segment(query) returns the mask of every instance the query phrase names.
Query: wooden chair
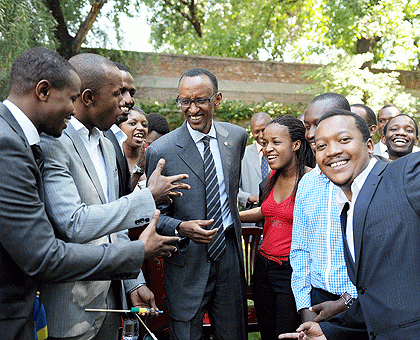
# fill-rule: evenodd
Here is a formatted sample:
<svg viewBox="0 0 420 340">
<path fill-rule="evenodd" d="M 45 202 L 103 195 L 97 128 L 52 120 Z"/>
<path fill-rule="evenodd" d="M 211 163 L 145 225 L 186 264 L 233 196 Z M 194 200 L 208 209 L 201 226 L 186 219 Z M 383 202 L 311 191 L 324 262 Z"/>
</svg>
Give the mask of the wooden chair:
<svg viewBox="0 0 420 340">
<path fill-rule="evenodd" d="M 251 284 L 251 278 L 260 243 L 262 232 L 263 229 L 258 227 L 242 227 L 244 254 L 245 275 L 247 284 L 247 300 L 253 300 L 253 296 Z M 258 332 L 259 330 L 258 323 L 256 317 L 255 307 L 252 305 L 248 305 L 248 332 Z"/>
</svg>

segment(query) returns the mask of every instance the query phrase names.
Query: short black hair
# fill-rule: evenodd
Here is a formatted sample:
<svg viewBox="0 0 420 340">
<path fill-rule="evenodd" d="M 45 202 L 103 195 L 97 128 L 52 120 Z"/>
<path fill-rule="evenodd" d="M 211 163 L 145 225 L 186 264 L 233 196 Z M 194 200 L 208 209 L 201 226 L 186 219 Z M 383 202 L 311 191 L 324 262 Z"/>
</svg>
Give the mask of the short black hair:
<svg viewBox="0 0 420 340">
<path fill-rule="evenodd" d="M 75 69 L 69 62 L 56 52 L 43 47 L 36 47 L 23 52 L 14 62 L 11 69 L 9 84 L 9 93 L 13 93 L 21 95 L 28 94 L 36 85 L 40 81 L 45 79 L 49 81 L 52 87 L 58 89 L 62 89 L 69 84 L 71 79 L 70 72 L 71 70 L 77 73 Z"/>
<path fill-rule="evenodd" d="M 376 116 L 373 110 L 369 107 L 363 104 L 353 104 L 350 106 L 354 107 L 358 107 L 357 108 L 363 109 L 366 114 L 366 121 L 369 127 L 375 125 L 377 125 L 377 121 Z"/>
<path fill-rule="evenodd" d="M 81 92 L 87 89 L 97 92 L 101 89 L 103 83 L 108 73 L 104 66 L 116 67 L 115 63 L 111 61 L 105 57 L 97 54 L 89 53 L 83 53 L 74 56 L 69 59 L 70 64 L 74 66 L 78 73 L 80 77 L 81 81 Z"/>
<path fill-rule="evenodd" d="M 128 67 L 125 65 L 121 63 L 114 61 L 115 66 L 121 71 L 123 71 L 127 72 L 131 74 L 131 73 Z"/>
<path fill-rule="evenodd" d="M 180 77 L 178 85 L 178 87 L 181 81 L 184 77 L 195 77 L 204 75 L 208 77 L 212 83 L 213 85 L 214 92 L 217 93 L 218 91 L 218 83 L 217 79 L 215 75 L 209 71 L 203 68 L 194 68 L 187 71 Z"/>
<path fill-rule="evenodd" d="M 170 127 L 168 122 L 166 118 L 162 115 L 158 113 L 151 113 L 147 115 L 146 116 L 146 117 L 148 121 L 148 132 L 156 131 L 158 133 L 162 135 L 164 135 L 170 132 Z"/>
<path fill-rule="evenodd" d="M 370 133 L 369 128 L 367 124 L 364 119 L 349 110 L 335 109 L 324 114 L 319 120 L 318 124 L 320 124 L 322 121 L 335 116 L 349 116 L 353 117 L 356 121 L 356 125 L 357 129 L 361 132 L 363 139 L 366 142 L 370 137 Z"/>
<path fill-rule="evenodd" d="M 340 109 L 350 111 L 350 105 L 348 101 L 343 95 L 335 93 L 329 92 L 328 93 L 324 93 L 319 95 L 312 99 L 309 105 L 319 101 L 327 101 L 332 103 L 334 107 L 334 109 Z"/>
<path fill-rule="evenodd" d="M 418 137 L 418 133 L 419 133 L 417 122 L 410 116 L 406 114 L 402 114 L 402 113 L 395 116 L 388 120 L 384 127 L 383 132 L 384 136 L 386 134 L 388 127 L 389 123 L 396 118 L 401 116 L 405 116 L 411 119 L 413 122 L 415 126 L 416 134 L 416 138 Z"/>
</svg>

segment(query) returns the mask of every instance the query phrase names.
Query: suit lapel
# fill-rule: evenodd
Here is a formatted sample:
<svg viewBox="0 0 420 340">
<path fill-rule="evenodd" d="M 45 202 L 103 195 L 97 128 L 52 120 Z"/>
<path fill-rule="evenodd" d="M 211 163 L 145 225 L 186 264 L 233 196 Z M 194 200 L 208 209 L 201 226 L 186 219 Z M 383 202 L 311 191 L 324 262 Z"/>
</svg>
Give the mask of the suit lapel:
<svg viewBox="0 0 420 340">
<path fill-rule="evenodd" d="M 257 147 L 255 144 L 252 144 L 251 151 L 252 149 L 253 156 L 252 154 L 253 159 L 257 159 L 259 161 L 255 162 L 252 162 L 252 166 L 254 167 L 256 171 L 259 175 L 260 179 L 262 177 L 260 161 L 259 160 L 259 155 Z"/>
<path fill-rule="evenodd" d="M 382 173 L 385 169 L 387 167 L 387 163 L 378 160 L 368 176 L 359 194 L 355 203 L 353 221 L 354 244 L 355 248 L 356 272 L 357 273 L 359 266 L 361 253 L 361 249 L 363 241 L 363 236 L 367 214 L 368 209 L 372 200 L 374 194 L 382 177 Z"/>
<path fill-rule="evenodd" d="M 64 132 L 72 141 L 76 151 L 85 167 L 86 171 L 94 186 L 103 204 L 107 203 L 106 202 L 105 196 L 98 176 L 90 156 L 83 143 L 83 142 L 78 133 L 70 123 L 67 127 Z"/>
<path fill-rule="evenodd" d="M 26 146 L 31 152 L 32 155 L 32 151 L 30 150 L 30 146 L 22 129 L 16 120 L 6 106 L 0 102 L 0 114 L 4 119 L 22 139 L 24 142 Z"/>
<path fill-rule="evenodd" d="M 204 167 L 202 158 L 200 154 L 196 145 L 190 135 L 186 126 L 186 121 L 179 129 L 179 132 L 177 138 L 176 146 L 178 147 L 178 155 L 181 159 L 197 176 L 203 183 L 205 183 L 204 174 Z"/>
<path fill-rule="evenodd" d="M 221 125 L 216 122 L 214 123 L 216 131 L 218 144 L 221 157 L 222 161 L 223 172 L 225 184 L 226 192 L 229 198 L 230 185 L 229 187 L 230 181 L 230 174 L 229 170 L 233 167 L 225 165 L 232 164 L 232 144 L 229 138 L 229 132 Z"/>
</svg>

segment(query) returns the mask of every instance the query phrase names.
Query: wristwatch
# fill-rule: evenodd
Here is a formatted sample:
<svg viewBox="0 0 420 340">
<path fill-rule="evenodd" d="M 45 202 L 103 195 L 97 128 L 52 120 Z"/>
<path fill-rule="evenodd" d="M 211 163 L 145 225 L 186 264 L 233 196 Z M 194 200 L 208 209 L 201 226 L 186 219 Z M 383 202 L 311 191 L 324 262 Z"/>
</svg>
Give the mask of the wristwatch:
<svg viewBox="0 0 420 340">
<path fill-rule="evenodd" d="M 355 300 L 355 298 L 354 298 L 347 292 L 346 292 L 339 297 L 342 298 L 345 304 L 348 308 L 352 305 Z"/>
<path fill-rule="evenodd" d="M 134 165 L 132 174 L 139 174 L 139 176 L 142 176 L 144 173 L 144 169 L 143 169 L 137 165 Z"/>
</svg>

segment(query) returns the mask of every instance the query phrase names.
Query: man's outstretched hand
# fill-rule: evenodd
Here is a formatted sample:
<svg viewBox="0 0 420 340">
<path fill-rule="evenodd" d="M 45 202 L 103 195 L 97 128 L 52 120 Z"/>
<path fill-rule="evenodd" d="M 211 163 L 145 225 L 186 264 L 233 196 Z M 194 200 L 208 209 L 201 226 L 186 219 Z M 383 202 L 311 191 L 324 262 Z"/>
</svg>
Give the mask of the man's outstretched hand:
<svg viewBox="0 0 420 340">
<path fill-rule="evenodd" d="M 157 234 L 156 229 L 160 214 L 160 210 L 155 210 L 152 218 L 148 226 L 139 236 L 139 240 L 143 241 L 145 248 L 145 259 L 151 259 L 158 263 L 160 261 L 156 258 L 165 256 L 170 257 L 172 253 L 177 250 L 176 245 L 175 247 L 176 242 L 180 240 L 179 237 L 164 236 Z"/>
<path fill-rule="evenodd" d="M 179 190 L 186 189 L 186 190 L 190 189 L 190 186 L 178 181 L 188 178 L 188 174 L 183 174 L 171 176 L 163 176 L 161 173 L 165 165 L 165 161 L 162 157 L 159 161 L 155 169 L 149 177 L 147 186 L 151 192 L 154 198 L 155 202 L 162 201 L 166 201 L 171 202 L 171 196 L 178 197 L 182 196 L 182 194 Z"/>
</svg>

